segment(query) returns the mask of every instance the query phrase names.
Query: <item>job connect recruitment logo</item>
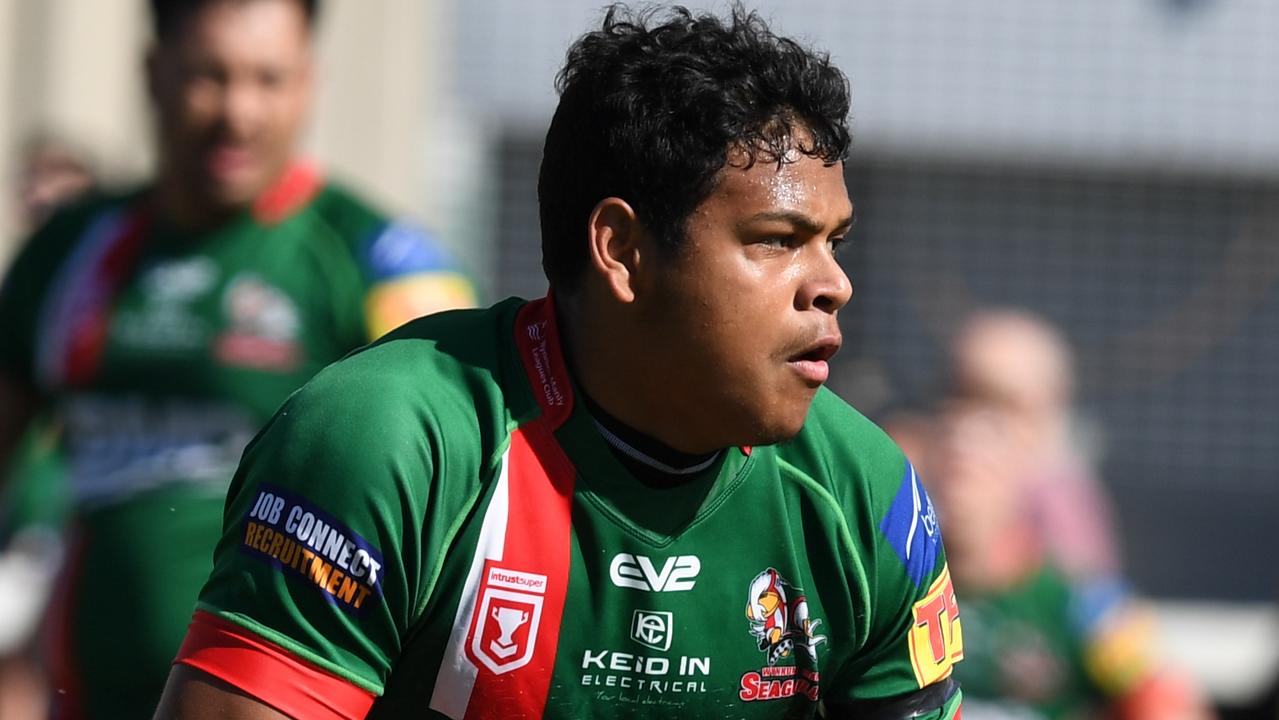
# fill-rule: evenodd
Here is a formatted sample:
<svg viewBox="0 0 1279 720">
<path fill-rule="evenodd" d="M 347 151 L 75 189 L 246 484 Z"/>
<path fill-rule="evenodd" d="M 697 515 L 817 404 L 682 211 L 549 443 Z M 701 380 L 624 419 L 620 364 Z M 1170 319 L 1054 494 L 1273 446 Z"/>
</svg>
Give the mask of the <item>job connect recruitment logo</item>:
<svg viewBox="0 0 1279 720">
<path fill-rule="evenodd" d="M 746 611 L 749 632 L 757 640 L 758 648 L 765 653 L 767 665 L 756 671 L 748 671 L 741 677 L 739 696 L 742 701 L 770 700 L 802 695 L 815 702 L 818 697 L 819 674 L 816 669 L 818 649 L 828 638 L 815 632 L 823 621 L 810 617 L 808 602 L 801 588 L 792 585 L 775 569 L 770 567 L 757 575 L 749 584 Z M 782 664 L 789 659 L 794 664 Z"/>
</svg>

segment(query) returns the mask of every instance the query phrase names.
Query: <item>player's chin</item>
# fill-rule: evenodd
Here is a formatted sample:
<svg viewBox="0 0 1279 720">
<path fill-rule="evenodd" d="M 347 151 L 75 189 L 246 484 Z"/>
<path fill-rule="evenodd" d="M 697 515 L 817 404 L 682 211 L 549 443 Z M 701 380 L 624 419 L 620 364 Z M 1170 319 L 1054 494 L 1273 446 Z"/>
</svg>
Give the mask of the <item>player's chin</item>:
<svg viewBox="0 0 1279 720">
<path fill-rule="evenodd" d="M 211 178 L 207 185 L 207 195 L 210 203 L 220 208 L 229 210 L 246 208 L 252 206 L 268 185 L 256 177 L 239 177 L 231 178 L 223 177 L 221 178 Z"/>
<path fill-rule="evenodd" d="M 815 391 L 801 391 L 788 396 L 771 405 L 767 413 L 763 413 L 757 426 L 756 439 L 750 445 L 768 445 L 783 442 L 796 436 L 802 430 L 812 403 Z"/>
</svg>

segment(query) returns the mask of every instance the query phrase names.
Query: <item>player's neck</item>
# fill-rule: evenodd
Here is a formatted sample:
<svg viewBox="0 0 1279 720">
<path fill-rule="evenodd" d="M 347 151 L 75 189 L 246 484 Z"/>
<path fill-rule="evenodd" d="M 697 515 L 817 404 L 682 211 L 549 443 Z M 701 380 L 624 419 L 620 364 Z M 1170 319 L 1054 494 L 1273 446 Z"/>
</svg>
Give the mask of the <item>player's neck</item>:
<svg viewBox="0 0 1279 720">
<path fill-rule="evenodd" d="M 151 192 L 151 204 L 157 216 L 167 225 L 183 231 L 196 232 L 214 229 L 222 225 L 241 212 L 242 208 L 220 207 L 202 198 L 198 192 L 186 186 L 180 178 L 175 178 L 162 172 L 158 177 Z"/>
<path fill-rule="evenodd" d="M 635 477 L 646 484 L 661 487 L 669 487 L 689 482 L 701 476 L 714 466 L 724 451 L 720 450 L 707 453 L 692 454 L 679 451 L 629 426 L 612 416 L 592 401 L 590 397 L 582 392 L 581 399 L 594 421 L 596 427 L 614 455 Z"/>
<path fill-rule="evenodd" d="M 696 422 L 697 409 L 682 406 L 683 398 L 672 396 L 662 379 L 675 369 L 657 367 L 653 353 L 629 331 L 624 318 L 609 317 L 595 309 L 591 297 L 564 298 L 557 294 L 555 298 L 564 357 L 576 382 L 597 406 L 624 425 L 674 451 L 693 456 L 701 456 L 719 451 L 729 445 L 709 443 L 702 423 Z"/>
</svg>

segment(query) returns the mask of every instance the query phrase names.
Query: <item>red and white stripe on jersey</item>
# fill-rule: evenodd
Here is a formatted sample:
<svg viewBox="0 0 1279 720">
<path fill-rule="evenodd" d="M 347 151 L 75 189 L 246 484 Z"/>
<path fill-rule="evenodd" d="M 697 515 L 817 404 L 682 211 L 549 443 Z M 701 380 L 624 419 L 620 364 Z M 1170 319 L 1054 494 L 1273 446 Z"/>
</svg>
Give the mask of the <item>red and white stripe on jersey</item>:
<svg viewBox="0 0 1279 720">
<path fill-rule="evenodd" d="M 285 649 L 233 623 L 203 611 L 197 611 L 175 661 L 201 670 L 230 684 L 291 717 L 325 720 L 354 720 L 365 717 L 373 703 L 374 695 L 299 658 Z"/>
<path fill-rule="evenodd" d="M 501 462 L 498 479 L 482 521 L 481 530 L 429 707 L 455 720 L 479 718 L 541 718 L 549 692 L 569 578 L 571 539 L 571 511 L 576 471 L 552 433 L 572 410 L 571 386 L 561 358 L 550 301 L 539 301 L 526 306 L 517 320 L 518 344 L 543 412 L 537 419 L 515 430 Z M 339 719 L 365 717 L 375 696 L 302 660 L 245 629 L 207 613 L 198 611 L 176 661 L 206 671 L 292 716 Z"/>
<path fill-rule="evenodd" d="M 554 665 L 569 573 L 570 529 L 574 469 L 541 422 L 514 431 L 503 464 L 500 478 L 484 517 L 483 525 L 430 704 L 431 708 L 456 720 L 488 717 L 539 718 L 545 705 Z"/>
<path fill-rule="evenodd" d="M 85 383 L 96 374 L 104 351 L 115 298 L 122 284 L 132 271 L 140 251 L 143 237 L 150 223 L 149 217 L 137 209 L 105 212 L 92 221 L 56 277 L 50 297 L 41 314 L 41 327 L 45 329 L 38 339 L 36 363 L 39 383 L 47 390 Z"/>
<path fill-rule="evenodd" d="M 575 469 L 553 436 L 553 430 L 569 416 L 572 406 L 571 387 L 559 348 L 553 309 L 548 299 L 527 304 L 516 320 L 516 338 L 530 383 L 543 411 L 538 419 L 514 431 L 502 461 L 498 480 L 489 503 L 429 706 L 454 720 L 490 717 L 541 718 L 553 672 L 569 573 L 571 514 Z"/>
</svg>

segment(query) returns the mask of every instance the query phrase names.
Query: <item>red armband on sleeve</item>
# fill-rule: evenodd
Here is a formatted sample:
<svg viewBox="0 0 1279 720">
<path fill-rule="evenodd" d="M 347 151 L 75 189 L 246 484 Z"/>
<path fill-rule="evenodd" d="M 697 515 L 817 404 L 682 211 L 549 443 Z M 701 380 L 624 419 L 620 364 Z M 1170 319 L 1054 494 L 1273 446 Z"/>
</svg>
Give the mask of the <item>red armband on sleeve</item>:
<svg viewBox="0 0 1279 720">
<path fill-rule="evenodd" d="M 203 611 L 196 611 L 175 661 L 200 670 L 228 683 L 266 704 L 291 716 L 329 720 L 358 720 L 366 716 L 375 698 L 374 694 L 301 659 L 278 645 L 265 640 L 242 627 Z"/>
</svg>

